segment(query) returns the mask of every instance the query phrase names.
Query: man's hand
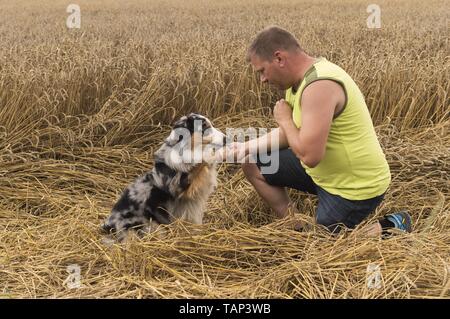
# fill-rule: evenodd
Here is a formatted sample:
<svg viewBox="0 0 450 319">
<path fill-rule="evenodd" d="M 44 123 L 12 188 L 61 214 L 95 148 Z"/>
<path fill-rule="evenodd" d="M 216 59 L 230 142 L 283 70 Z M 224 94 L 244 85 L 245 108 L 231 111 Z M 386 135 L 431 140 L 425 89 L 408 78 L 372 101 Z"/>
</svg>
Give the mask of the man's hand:
<svg viewBox="0 0 450 319">
<path fill-rule="evenodd" d="M 292 109 L 288 103 L 283 99 L 280 99 L 276 104 L 273 110 L 273 115 L 275 120 L 280 127 L 284 126 L 285 123 L 288 122 L 292 121 Z"/>
<path fill-rule="evenodd" d="M 247 154 L 246 143 L 234 142 L 218 150 L 215 157 L 217 162 L 222 162 L 226 160 L 229 160 L 238 163 L 242 162 L 245 157 Z"/>
</svg>

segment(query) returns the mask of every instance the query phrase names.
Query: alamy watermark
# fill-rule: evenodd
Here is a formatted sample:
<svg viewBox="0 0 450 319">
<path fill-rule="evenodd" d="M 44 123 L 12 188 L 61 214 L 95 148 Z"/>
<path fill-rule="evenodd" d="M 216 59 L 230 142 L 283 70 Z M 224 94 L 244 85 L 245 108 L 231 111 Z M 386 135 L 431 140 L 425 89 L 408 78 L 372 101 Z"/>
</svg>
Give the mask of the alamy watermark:
<svg viewBox="0 0 450 319">
<path fill-rule="evenodd" d="M 382 288 L 382 277 L 380 267 L 378 264 L 370 263 L 367 267 L 367 278 L 366 280 L 367 288 L 372 289 L 378 289 Z"/>
<path fill-rule="evenodd" d="M 278 152 L 270 152 L 267 146 L 269 142 L 272 149 L 278 150 L 279 146 L 279 139 L 278 135 L 271 136 L 270 141 L 261 142 L 258 146 L 254 145 L 249 148 L 250 143 L 255 144 L 259 137 L 267 139 L 268 129 L 264 128 L 227 128 L 225 134 L 214 128 L 203 129 L 201 120 L 195 120 L 192 128 L 178 127 L 173 129 L 165 143 L 170 149 L 170 161 L 175 164 L 188 163 L 214 162 L 239 163 L 256 163 L 257 159 L 261 165 L 261 172 L 264 174 L 272 174 L 277 172 L 279 167 L 279 159 Z"/>
<path fill-rule="evenodd" d="M 378 28 L 377 29 L 381 28 L 381 9 L 379 5 L 375 4 L 371 4 L 367 7 L 366 12 L 370 14 L 366 20 L 367 26 L 370 29 Z"/>
<path fill-rule="evenodd" d="M 67 278 L 64 280 L 63 284 L 64 286 L 65 284 L 68 289 L 77 289 L 82 288 L 84 287 L 81 282 L 82 278 L 81 273 L 81 269 L 79 265 L 77 264 L 71 264 L 67 266 L 66 270 L 69 274 Z"/>
<path fill-rule="evenodd" d="M 66 24 L 67 28 L 72 29 L 77 28 L 81 28 L 81 10 L 79 4 L 69 4 L 66 9 L 66 11 L 69 15 L 66 20 Z M 370 14 L 367 18 L 366 22 L 368 29 L 377 29 L 381 28 L 381 9 L 379 5 L 375 4 L 371 4 L 366 7 L 366 12 Z"/>
<path fill-rule="evenodd" d="M 80 6 L 76 4 L 69 4 L 66 10 L 66 12 L 71 14 L 66 18 L 66 24 L 67 28 L 72 29 L 77 28 L 81 28 L 81 13 Z"/>
</svg>

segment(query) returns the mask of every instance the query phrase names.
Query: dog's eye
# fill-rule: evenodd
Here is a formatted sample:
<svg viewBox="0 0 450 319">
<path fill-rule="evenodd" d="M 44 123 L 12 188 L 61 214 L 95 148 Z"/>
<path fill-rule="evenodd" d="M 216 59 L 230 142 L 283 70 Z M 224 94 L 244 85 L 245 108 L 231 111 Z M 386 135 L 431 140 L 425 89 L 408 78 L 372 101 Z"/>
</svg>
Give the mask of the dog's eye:
<svg viewBox="0 0 450 319">
<path fill-rule="evenodd" d="M 208 129 L 212 128 L 212 126 L 208 121 L 204 121 L 202 125 L 202 130 L 204 131 Z"/>
</svg>

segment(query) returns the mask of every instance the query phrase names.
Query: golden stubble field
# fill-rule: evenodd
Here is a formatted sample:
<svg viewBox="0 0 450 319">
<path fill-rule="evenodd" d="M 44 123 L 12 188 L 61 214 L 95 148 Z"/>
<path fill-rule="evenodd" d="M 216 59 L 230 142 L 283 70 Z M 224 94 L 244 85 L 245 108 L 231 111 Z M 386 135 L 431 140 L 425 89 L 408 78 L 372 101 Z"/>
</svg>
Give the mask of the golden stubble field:
<svg viewBox="0 0 450 319">
<path fill-rule="evenodd" d="M 382 25 L 380 29 L 367 29 L 367 1 L 193 1 L 49 1 L 0 1 L 0 296 L 6 298 L 85 297 L 142 298 L 450 298 L 450 199 L 449 166 L 450 159 L 449 114 L 449 15 L 444 1 L 380 1 Z M 278 24 L 294 33 L 308 53 L 326 58 L 343 67 L 357 82 L 365 96 L 379 137 L 392 171 L 392 183 L 384 202 L 371 219 L 401 209 L 409 210 L 414 220 L 414 233 L 396 236 L 386 240 L 365 238 L 359 229 L 335 238 L 315 227 L 304 233 L 287 230 L 284 221 L 275 221 L 248 183 L 237 165 L 220 165 L 219 170 L 219 187 L 209 202 L 203 226 L 176 223 L 166 228 L 166 236 L 151 235 L 119 245 L 105 245 L 99 232 L 99 226 L 124 187 L 138 175 L 152 167 L 152 155 L 169 131 L 172 120 L 192 110 L 208 115 L 217 127 L 274 127 L 270 108 L 282 94 L 260 85 L 245 60 L 246 47 L 256 32 L 270 24 Z M 314 197 L 290 192 L 303 216 L 313 217 L 316 201 Z M 81 29 L 66 28 L 67 5 L 77 3 L 81 10 Z M 381 281 L 378 289 L 367 285 L 369 264 L 380 267 Z M 71 265 L 79 266 L 82 288 L 71 289 L 70 285 Z"/>
</svg>

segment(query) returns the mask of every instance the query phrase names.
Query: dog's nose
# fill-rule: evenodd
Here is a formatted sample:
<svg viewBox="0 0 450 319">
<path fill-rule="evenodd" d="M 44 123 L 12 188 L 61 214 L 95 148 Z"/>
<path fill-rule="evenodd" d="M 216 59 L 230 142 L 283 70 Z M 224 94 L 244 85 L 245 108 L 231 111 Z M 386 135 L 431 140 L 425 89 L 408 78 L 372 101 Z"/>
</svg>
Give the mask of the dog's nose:
<svg viewBox="0 0 450 319">
<path fill-rule="evenodd" d="M 115 227 L 107 223 L 104 223 L 101 227 L 101 229 L 102 233 L 106 234 L 110 234 L 115 232 Z"/>
<path fill-rule="evenodd" d="M 223 145 L 226 145 L 227 143 L 227 138 L 224 134 L 223 139 Z"/>
</svg>

